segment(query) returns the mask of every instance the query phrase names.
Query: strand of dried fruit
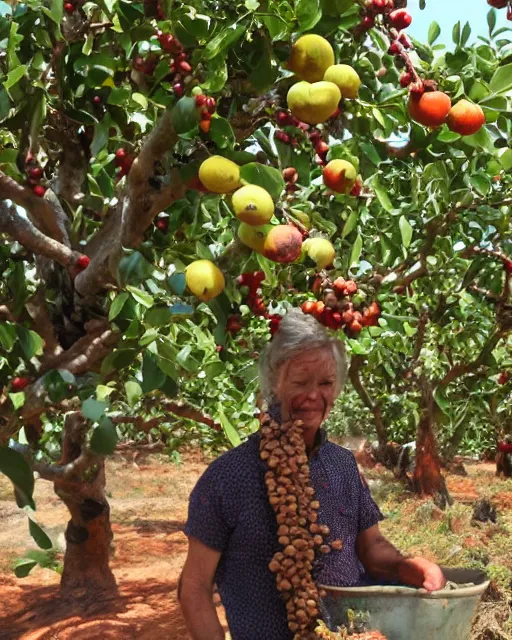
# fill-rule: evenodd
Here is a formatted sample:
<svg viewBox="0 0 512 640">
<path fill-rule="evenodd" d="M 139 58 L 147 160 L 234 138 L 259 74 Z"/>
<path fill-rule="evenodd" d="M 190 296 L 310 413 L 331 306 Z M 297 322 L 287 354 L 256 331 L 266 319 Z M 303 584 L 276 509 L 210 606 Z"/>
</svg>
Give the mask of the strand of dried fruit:
<svg viewBox="0 0 512 640">
<path fill-rule="evenodd" d="M 326 594 L 320 593 L 311 574 L 317 554 L 327 554 L 333 549 L 342 549 L 341 539 L 328 544 L 324 540 L 329 534 L 329 527 L 318 522 L 319 503 L 314 498 L 315 491 L 310 482 L 310 473 L 302 431 L 302 421 L 289 421 L 280 425 L 269 416 L 264 414 L 261 427 L 260 457 L 268 464 L 265 480 L 269 501 L 275 513 L 278 526 L 278 540 L 283 550 L 275 554 L 269 565 L 270 570 L 276 574 L 277 587 L 286 604 L 288 627 L 294 634 L 294 640 L 312 640 L 317 638 L 314 629 L 319 613 L 319 598 Z"/>
</svg>

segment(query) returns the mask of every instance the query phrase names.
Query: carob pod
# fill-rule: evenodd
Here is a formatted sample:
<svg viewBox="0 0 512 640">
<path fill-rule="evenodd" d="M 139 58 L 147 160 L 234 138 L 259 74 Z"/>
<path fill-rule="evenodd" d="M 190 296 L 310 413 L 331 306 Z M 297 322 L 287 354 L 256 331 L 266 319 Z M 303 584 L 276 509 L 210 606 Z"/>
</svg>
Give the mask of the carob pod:
<svg viewBox="0 0 512 640">
<path fill-rule="evenodd" d="M 315 492 L 310 482 L 310 473 L 305 444 L 302 433 L 302 421 L 289 421 L 281 424 L 265 413 L 261 421 L 260 457 L 268 466 L 265 479 L 269 501 L 275 513 L 278 527 L 278 541 L 283 549 L 276 553 L 269 564 L 269 569 L 276 574 L 277 587 L 286 604 L 288 627 L 294 634 L 294 640 L 318 640 L 315 628 L 319 614 L 319 601 L 325 594 L 319 591 L 312 576 L 312 571 L 316 558 L 342 547 L 341 539 L 328 544 L 326 539 L 329 535 L 329 527 L 318 522 L 319 503 L 315 498 Z"/>
</svg>

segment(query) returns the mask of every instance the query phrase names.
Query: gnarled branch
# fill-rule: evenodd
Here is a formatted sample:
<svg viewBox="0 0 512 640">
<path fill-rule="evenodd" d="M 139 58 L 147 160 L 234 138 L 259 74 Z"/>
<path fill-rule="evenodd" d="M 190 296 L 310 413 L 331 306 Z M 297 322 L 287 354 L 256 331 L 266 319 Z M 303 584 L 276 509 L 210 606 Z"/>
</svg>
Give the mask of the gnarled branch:
<svg viewBox="0 0 512 640">
<path fill-rule="evenodd" d="M 52 193 L 49 189 L 43 198 L 37 196 L 28 188 L 21 185 L 4 173 L 0 171 L 0 200 L 9 199 L 26 210 L 28 215 L 42 232 L 55 241 L 66 244 L 67 237 L 62 228 L 62 222 L 59 218 L 59 212 L 56 212 L 54 202 L 52 202 Z"/>
<path fill-rule="evenodd" d="M 27 249 L 35 254 L 41 255 L 56 261 L 66 268 L 73 265 L 81 254 L 70 249 L 64 244 L 44 234 L 37 228 L 26 218 L 18 214 L 14 205 L 9 206 L 4 202 L 0 202 L 0 231 L 9 235 Z"/>
</svg>

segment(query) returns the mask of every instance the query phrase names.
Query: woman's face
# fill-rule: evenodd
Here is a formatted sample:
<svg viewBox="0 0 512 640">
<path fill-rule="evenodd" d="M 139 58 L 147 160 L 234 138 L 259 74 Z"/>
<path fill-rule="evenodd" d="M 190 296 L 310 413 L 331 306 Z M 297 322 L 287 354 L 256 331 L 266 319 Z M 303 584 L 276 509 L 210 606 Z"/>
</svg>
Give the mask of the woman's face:
<svg viewBox="0 0 512 640">
<path fill-rule="evenodd" d="M 336 363 L 331 349 L 327 347 L 307 350 L 293 357 L 282 366 L 279 373 L 277 396 L 281 404 L 281 411 L 283 419 L 299 419 L 303 421 L 305 431 L 316 432 L 329 413 L 334 403 L 336 390 Z"/>
</svg>

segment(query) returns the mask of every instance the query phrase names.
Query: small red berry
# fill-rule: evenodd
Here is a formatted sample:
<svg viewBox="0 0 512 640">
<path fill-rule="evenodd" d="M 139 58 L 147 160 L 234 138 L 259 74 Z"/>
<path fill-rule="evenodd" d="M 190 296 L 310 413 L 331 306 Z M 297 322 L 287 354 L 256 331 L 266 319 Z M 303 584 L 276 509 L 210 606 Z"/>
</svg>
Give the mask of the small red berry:
<svg viewBox="0 0 512 640">
<path fill-rule="evenodd" d="M 406 34 L 402 32 L 399 37 L 399 41 L 402 45 L 403 47 L 407 49 L 411 49 L 413 45 L 411 40 Z"/>
<path fill-rule="evenodd" d="M 77 259 L 76 263 L 76 267 L 80 270 L 84 270 L 89 266 L 90 262 L 90 258 L 86 255 L 82 255 Z"/>
<path fill-rule="evenodd" d="M 205 105 L 208 111 L 212 114 L 215 112 L 216 108 L 216 102 L 214 98 L 209 96 L 206 100 Z"/>
<path fill-rule="evenodd" d="M 192 67 L 187 61 L 181 60 L 178 65 L 180 69 L 186 73 L 190 73 L 192 71 Z"/>
<path fill-rule="evenodd" d="M 28 176 L 34 180 L 38 180 L 42 177 L 43 173 L 43 172 L 42 168 L 38 167 L 30 167 L 27 171 Z"/>
<path fill-rule="evenodd" d="M 75 5 L 70 2 L 65 2 L 64 5 L 64 10 L 67 14 L 71 14 L 74 13 L 75 9 Z"/>
<path fill-rule="evenodd" d="M 507 259 L 504 264 L 504 268 L 507 274 L 508 274 L 512 275 L 512 259 Z"/>
<path fill-rule="evenodd" d="M 198 94 L 200 95 L 195 96 L 195 102 L 197 107 L 201 107 L 205 106 L 207 100 L 207 96 L 203 94 Z"/>
<path fill-rule="evenodd" d="M 286 132 L 278 130 L 275 135 L 277 139 L 285 144 L 289 144 L 290 142 L 290 137 Z"/>
<path fill-rule="evenodd" d="M 400 79 L 400 85 L 403 89 L 407 87 L 411 84 L 412 80 L 412 74 L 409 72 L 405 72 L 401 74 Z"/>
<path fill-rule="evenodd" d="M 216 347 L 216 351 L 219 353 L 223 351 L 224 347 L 221 345 L 217 345 Z"/>
<path fill-rule="evenodd" d="M 409 27 L 412 22 L 412 18 L 410 14 L 404 9 L 397 9 L 389 14 L 389 19 L 391 26 L 400 31 Z"/>
<path fill-rule="evenodd" d="M 367 31 L 371 29 L 375 26 L 375 21 L 373 17 L 369 16 L 365 16 L 362 21 L 360 26 L 363 30 Z"/>
<path fill-rule="evenodd" d="M 317 154 L 321 156 L 326 155 L 329 150 L 329 145 L 323 140 L 319 140 L 314 147 Z"/>
<path fill-rule="evenodd" d="M 507 384 L 510 378 L 510 374 L 507 372 L 502 372 L 499 377 L 498 380 L 498 384 L 502 385 Z"/>
<path fill-rule="evenodd" d="M 30 379 L 25 377 L 15 377 L 12 381 L 11 386 L 12 390 L 16 392 L 20 391 L 27 387 L 30 383 Z"/>
<path fill-rule="evenodd" d="M 292 118 L 290 114 L 284 111 L 279 111 L 276 116 L 276 120 L 279 126 L 286 126 L 291 124 L 292 120 Z"/>
<path fill-rule="evenodd" d="M 99 95 L 95 95 L 93 98 L 93 103 L 98 105 L 101 104 L 102 100 L 100 96 Z"/>
<path fill-rule="evenodd" d="M 211 121 L 212 114 L 208 111 L 204 109 L 203 109 L 201 113 L 201 120 Z"/>
<path fill-rule="evenodd" d="M 402 49 L 400 45 L 397 41 L 393 41 L 395 42 L 392 42 L 387 52 L 391 55 L 398 55 L 400 54 Z"/>
<path fill-rule="evenodd" d="M 182 84 L 181 83 L 177 83 L 173 85 L 173 90 L 176 96 L 178 97 L 182 97 L 184 92 L 184 88 Z"/>
<path fill-rule="evenodd" d="M 33 193 L 38 197 L 42 197 L 44 196 L 47 188 L 41 185 L 35 185 L 32 190 L 33 190 Z"/>
</svg>

